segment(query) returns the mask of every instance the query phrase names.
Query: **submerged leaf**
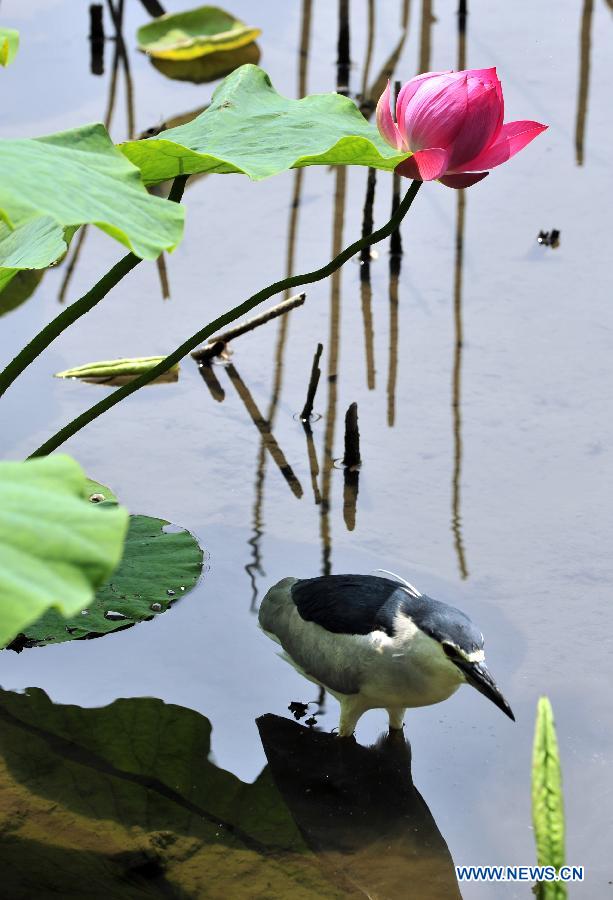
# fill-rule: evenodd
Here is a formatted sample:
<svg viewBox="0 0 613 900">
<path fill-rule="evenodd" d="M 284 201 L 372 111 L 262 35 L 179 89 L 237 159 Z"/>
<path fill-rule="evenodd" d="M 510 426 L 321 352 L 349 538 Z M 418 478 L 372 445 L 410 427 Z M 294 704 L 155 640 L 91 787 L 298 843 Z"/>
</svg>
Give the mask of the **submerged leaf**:
<svg viewBox="0 0 613 900">
<path fill-rule="evenodd" d="M 95 124 L 35 139 L 0 140 L 0 214 L 6 223 L 0 235 L 0 267 L 9 270 L 9 278 L 18 269 L 39 269 L 51 264 L 65 251 L 65 228 L 71 234 L 76 227 L 86 223 L 94 224 L 144 259 L 155 259 L 162 251 L 174 249 L 182 237 L 184 209 L 181 205 L 151 194 L 145 189 L 138 172 L 115 147 L 103 125 Z M 0 268 L 0 286 L 7 281 Z"/>
<path fill-rule="evenodd" d="M 224 77 L 242 65 L 250 63 L 257 64 L 260 58 L 260 50 L 258 45 L 254 42 L 234 50 L 225 50 L 207 54 L 190 60 L 179 60 L 151 57 L 151 61 L 155 69 L 165 76 L 174 80 L 187 81 L 197 84 L 210 82 Z"/>
<path fill-rule="evenodd" d="M 155 615 L 167 610 L 173 602 L 186 594 L 196 585 L 202 571 L 203 553 L 194 537 L 186 530 L 166 532 L 167 520 L 132 514 L 129 518 L 129 525 L 122 562 L 112 576 L 98 591 L 84 612 L 68 620 L 51 610 L 24 630 L 19 648 L 57 643 L 69 640 L 103 635 L 150 619 Z"/>
<path fill-rule="evenodd" d="M 128 516 L 126 510 L 114 504 L 98 509 L 88 499 L 86 478 L 78 464 L 68 456 L 59 455 L 25 462 L 0 462 L 0 646 L 4 646 L 48 610 L 65 629 L 66 616 L 74 615 L 91 601 L 95 591 L 113 572 L 121 557 Z"/>
<path fill-rule="evenodd" d="M 128 383 L 140 375 L 149 371 L 164 360 L 164 356 L 155 356 L 139 358 L 127 358 L 96 362 L 87 364 L 56 373 L 55 377 L 65 379 L 78 379 L 90 383 L 104 384 L 114 386 Z M 163 375 L 150 383 L 174 382 L 178 380 L 180 364 L 176 364 Z"/>
<path fill-rule="evenodd" d="M 0 690 L 0 828 L 5 838 L 0 842 L 3 894 L 12 900 L 53 897 L 140 900 L 159 898 L 231 898 L 235 900 L 278 898 L 342 900 L 348 896 L 344 879 L 311 852 L 266 767 L 252 784 L 217 766 L 212 758 L 211 723 L 199 712 L 149 697 L 121 699 L 101 708 L 54 704 L 42 690 L 30 687 L 24 694 Z"/>
<path fill-rule="evenodd" d="M 190 60 L 215 52 L 236 50 L 252 42 L 261 34 L 261 29 L 249 27 L 229 13 L 215 6 L 204 6 L 184 12 L 162 15 L 140 28 L 137 33 L 140 49 L 153 57 L 172 60 Z"/>
<path fill-rule="evenodd" d="M 547 697 L 541 697 L 538 702 L 533 749 L 532 770 L 532 814 L 537 852 L 537 861 L 540 866 L 552 866 L 557 870 L 565 864 L 565 829 L 562 788 L 562 780 L 558 746 L 551 703 Z M 564 900 L 567 894 L 565 885 L 561 882 L 541 882 L 538 886 L 538 896 L 543 900 Z"/>
<path fill-rule="evenodd" d="M 17 30 L 8 28 L 0 28 L 0 65 L 5 67 L 12 63 L 17 53 L 19 46 L 19 33 Z"/>
<path fill-rule="evenodd" d="M 259 180 L 292 168 L 314 165 L 364 165 L 391 171 L 410 154 L 400 154 L 384 142 L 375 126 L 368 123 L 351 100 L 336 93 L 311 95 L 299 100 L 288 99 L 277 93 L 265 72 L 255 65 L 244 65 L 229 75 L 218 87 L 207 110 L 190 123 L 161 132 L 156 138 L 123 143 L 119 149 L 141 170 L 144 181 L 150 184 L 173 178 L 178 174 L 193 174 L 206 172 L 247 174 L 252 180 Z"/>
</svg>

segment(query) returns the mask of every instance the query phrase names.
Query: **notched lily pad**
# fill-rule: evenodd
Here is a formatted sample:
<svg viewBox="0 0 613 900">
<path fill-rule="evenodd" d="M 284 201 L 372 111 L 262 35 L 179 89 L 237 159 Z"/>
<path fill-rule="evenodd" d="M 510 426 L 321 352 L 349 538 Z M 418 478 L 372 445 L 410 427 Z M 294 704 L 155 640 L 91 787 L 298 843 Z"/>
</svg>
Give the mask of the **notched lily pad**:
<svg viewBox="0 0 613 900">
<path fill-rule="evenodd" d="M 55 377 L 65 379 L 77 379 L 89 383 L 119 386 L 129 383 L 142 374 L 149 371 L 161 362 L 166 357 L 160 356 L 138 358 L 126 358 L 95 362 L 72 368 L 56 373 Z M 169 383 L 178 381 L 180 365 L 176 364 L 164 374 L 149 384 Z"/>
<path fill-rule="evenodd" d="M 150 619 L 169 608 L 175 601 L 189 592 L 198 583 L 203 563 L 203 552 L 194 537 L 185 529 L 164 531 L 169 524 L 166 520 L 133 514 L 129 520 L 129 527 L 122 561 L 112 576 L 99 590 L 87 608 L 68 620 L 51 610 L 26 629 L 11 648 L 19 651 L 27 647 L 41 646 L 76 639 L 99 637 Z"/>
<path fill-rule="evenodd" d="M 335 93 L 311 95 L 299 100 L 283 97 L 273 87 L 267 74 L 256 65 L 244 65 L 230 74 L 218 87 L 207 110 L 190 123 L 163 131 L 153 139 L 125 142 L 118 148 L 140 169 L 144 182 L 151 184 L 170 179 L 179 174 L 216 173 L 242 173 L 258 181 L 292 168 L 314 165 L 363 165 L 391 171 L 411 154 L 400 154 L 384 142 L 375 126 L 368 123 L 351 99 Z"/>
<path fill-rule="evenodd" d="M 214 6 L 203 6 L 184 12 L 164 15 L 155 19 L 138 30 L 137 35 L 140 49 L 152 57 L 173 60 L 190 60 L 220 51 L 231 51 L 252 43 L 261 33 L 261 29 L 250 27 L 224 10 Z"/>
</svg>

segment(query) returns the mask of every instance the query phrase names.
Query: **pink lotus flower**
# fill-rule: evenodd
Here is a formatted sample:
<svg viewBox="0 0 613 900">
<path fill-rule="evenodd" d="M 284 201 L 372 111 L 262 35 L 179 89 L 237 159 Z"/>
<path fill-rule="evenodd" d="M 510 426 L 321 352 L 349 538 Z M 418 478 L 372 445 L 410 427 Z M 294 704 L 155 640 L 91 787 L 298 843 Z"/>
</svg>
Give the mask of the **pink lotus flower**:
<svg viewBox="0 0 613 900">
<path fill-rule="evenodd" d="M 401 152 L 413 152 L 412 156 L 395 167 L 398 174 L 417 180 L 428 181 L 437 179 L 450 188 L 465 188 L 485 178 L 487 170 L 506 162 L 549 126 L 524 120 L 503 124 L 504 104 L 501 84 L 494 68 L 448 72 L 425 73 L 412 79 L 403 86 L 398 95 L 395 121 L 391 113 L 389 84 L 378 102 L 376 114 L 378 128 L 386 142 Z"/>
</svg>

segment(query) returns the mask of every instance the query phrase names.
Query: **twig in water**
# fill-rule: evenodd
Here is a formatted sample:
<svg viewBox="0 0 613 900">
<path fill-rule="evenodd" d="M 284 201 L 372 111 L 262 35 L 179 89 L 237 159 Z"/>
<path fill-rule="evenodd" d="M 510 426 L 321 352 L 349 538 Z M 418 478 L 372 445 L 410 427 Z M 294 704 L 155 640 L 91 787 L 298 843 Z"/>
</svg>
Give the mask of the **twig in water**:
<svg viewBox="0 0 613 900">
<path fill-rule="evenodd" d="M 323 351 L 323 345 L 319 342 L 314 356 L 305 404 L 301 413 L 300 418 L 303 424 L 310 422 L 313 412 L 313 405 L 317 389 L 321 374 L 321 370 L 319 366 L 319 362 Z"/>
<path fill-rule="evenodd" d="M 368 173 L 366 193 L 363 212 L 362 237 L 371 234 L 373 229 L 373 211 L 376 183 L 376 169 L 369 168 Z M 371 248 L 367 246 L 361 250 L 360 257 L 361 270 L 360 275 L 362 281 L 369 280 L 370 274 Z"/>
<path fill-rule="evenodd" d="M 203 347 L 196 350 L 191 353 L 192 358 L 198 362 L 206 361 L 219 354 L 219 349 L 215 349 L 220 342 L 225 345 L 234 339 L 303 304 L 307 294 L 303 292 L 280 302 L 266 311 L 215 336 Z"/>
<path fill-rule="evenodd" d="M 343 466 L 350 469 L 358 468 L 361 464 L 360 447 L 360 437 L 358 423 L 358 407 L 355 401 L 348 408 L 345 418 L 345 431 L 344 456 L 342 462 Z"/>
<path fill-rule="evenodd" d="M 402 241 L 399 227 L 392 232 L 390 239 L 390 253 L 391 259 L 399 262 L 402 255 Z M 394 171 L 392 183 L 393 183 L 392 204 L 392 217 L 400 204 L 400 176 Z M 396 101 L 401 87 L 400 81 L 396 81 L 394 90 Z"/>
<path fill-rule="evenodd" d="M 339 26 L 337 50 L 338 50 L 337 65 L 337 92 L 340 94 L 349 95 L 350 50 L 349 9 L 349 0 L 339 0 Z"/>
<path fill-rule="evenodd" d="M 165 10 L 163 6 L 156 0 L 141 0 L 142 4 L 148 13 L 153 17 L 157 17 L 165 15 Z"/>
<path fill-rule="evenodd" d="M 99 3 L 89 5 L 90 29 L 89 35 L 90 45 L 90 70 L 92 75 L 104 75 L 104 44 L 105 38 L 103 18 L 103 6 Z"/>
<path fill-rule="evenodd" d="M 170 299 L 170 289 L 165 258 L 163 251 L 156 261 L 157 268 L 161 287 L 163 300 L 167 300 Z"/>
</svg>

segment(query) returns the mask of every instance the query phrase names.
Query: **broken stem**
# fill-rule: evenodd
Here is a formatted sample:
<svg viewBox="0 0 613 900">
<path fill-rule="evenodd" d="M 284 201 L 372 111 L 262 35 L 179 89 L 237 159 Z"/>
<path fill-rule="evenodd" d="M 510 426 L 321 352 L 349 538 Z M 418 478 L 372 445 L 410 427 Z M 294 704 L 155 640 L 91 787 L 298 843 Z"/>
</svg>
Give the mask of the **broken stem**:
<svg viewBox="0 0 613 900">
<path fill-rule="evenodd" d="M 304 304 L 306 295 L 304 292 L 282 301 L 264 312 L 224 332 L 214 336 L 205 346 L 191 353 L 192 358 L 198 362 L 203 362 L 219 354 L 219 344 L 225 345 L 234 339 L 253 330 L 258 327 L 295 308 Z"/>
</svg>

